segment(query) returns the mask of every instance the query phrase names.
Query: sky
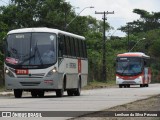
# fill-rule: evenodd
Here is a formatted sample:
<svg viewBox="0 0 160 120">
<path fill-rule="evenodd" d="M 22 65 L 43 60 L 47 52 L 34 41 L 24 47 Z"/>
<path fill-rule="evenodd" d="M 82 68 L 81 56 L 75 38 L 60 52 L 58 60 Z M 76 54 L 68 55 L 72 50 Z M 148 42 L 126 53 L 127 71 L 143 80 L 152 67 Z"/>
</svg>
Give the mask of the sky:
<svg viewBox="0 0 160 120">
<path fill-rule="evenodd" d="M 135 20 L 139 19 L 139 15 L 136 14 L 131 11 L 136 8 L 145 10 L 149 12 L 160 12 L 160 0 L 65 0 L 65 1 L 70 3 L 71 5 L 75 7 L 75 12 L 76 10 L 77 16 L 80 12 L 80 16 L 85 16 L 90 15 L 98 20 L 102 20 L 103 15 L 97 14 L 95 14 L 95 11 L 100 12 L 108 11 L 110 12 L 114 11 L 114 14 L 108 14 L 107 17 L 107 22 L 115 29 L 110 31 L 109 32 L 108 30 L 107 35 L 121 36 L 125 36 L 125 34 L 116 29 L 119 28 L 122 26 L 126 25 L 127 22 L 131 22 L 134 20 Z M 0 5 L 6 5 L 6 3 L 9 3 L 9 0 L 0 0 Z M 84 10 L 82 10 L 86 7 L 90 7 L 88 6 L 95 6 L 92 9 L 88 8 Z"/>
<path fill-rule="evenodd" d="M 110 26 L 114 27 L 114 30 L 108 31 L 107 35 L 114 34 L 114 36 L 122 36 L 120 37 L 127 35 L 125 34 L 116 29 L 119 28 L 122 26 L 126 25 L 127 22 L 131 22 L 140 18 L 140 16 L 132 12 L 135 8 L 141 9 L 145 10 L 149 12 L 160 12 L 160 0 L 66 0 L 66 2 L 68 2 L 73 6 L 75 7 L 75 10 L 77 14 L 80 12 L 81 12 L 80 16 L 85 16 L 90 15 L 95 18 L 99 20 L 102 20 L 103 15 L 97 14 L 95 14 L 95 11 L 100 12 L 108 11 L 110 12 L 114 11 L 114 14 L 108 14 L 107 17 L 107 21 L 110 25 Z M 89 8 L 85 9 L 82 13 L 81 11 L 86 7 L 90 7 L 88 6 L 93 6 L 95 7 L 91 9 Z M 76 7 L 79 7 L 77 10 Z"/>
</svg>

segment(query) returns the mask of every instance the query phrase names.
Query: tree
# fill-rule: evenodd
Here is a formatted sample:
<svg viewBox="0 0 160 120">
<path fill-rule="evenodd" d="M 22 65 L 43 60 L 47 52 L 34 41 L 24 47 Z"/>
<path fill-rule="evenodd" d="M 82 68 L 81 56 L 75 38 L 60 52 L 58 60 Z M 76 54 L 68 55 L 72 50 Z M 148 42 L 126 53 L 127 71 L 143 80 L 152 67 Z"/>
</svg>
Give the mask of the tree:
<svg viewBox="0 0 160 120">
<path fill-rule="evenodd" d="M 130 33 L 135 34 L 139 33 L 140 32 L 146 32 L 151 30 L 158 29 L 160 28 L 160 20 L 159 22 L 160 16 L 160 12 L 154 12 L 150 13 L 144 10 L 139 9 L 135 9 L 134 8 L 133 13 L 139 14 L 137 15 L 140 15 L 140 19 L 137 20 L 129 23 L 127 23 L 127 25 L 120 28 L 121 31 L 122 29 L 122 31 L 127 33 L 128 31 L 128 26 L 129 24 L 129 29 Z"/>
</svg>

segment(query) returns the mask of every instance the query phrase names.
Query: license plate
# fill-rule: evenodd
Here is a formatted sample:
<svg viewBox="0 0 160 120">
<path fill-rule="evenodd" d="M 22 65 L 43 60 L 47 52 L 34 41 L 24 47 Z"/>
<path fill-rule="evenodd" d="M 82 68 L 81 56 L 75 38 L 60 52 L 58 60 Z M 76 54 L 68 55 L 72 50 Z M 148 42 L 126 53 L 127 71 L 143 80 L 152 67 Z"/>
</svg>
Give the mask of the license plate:
<svg viewBox="0 0 160 120">
<path fill-rule="evenodd" d="M 25 69 L 17 69 L 16 72 L 17 75 L 28 75 L 29 73 L 29 71 Z"/>
</svg>

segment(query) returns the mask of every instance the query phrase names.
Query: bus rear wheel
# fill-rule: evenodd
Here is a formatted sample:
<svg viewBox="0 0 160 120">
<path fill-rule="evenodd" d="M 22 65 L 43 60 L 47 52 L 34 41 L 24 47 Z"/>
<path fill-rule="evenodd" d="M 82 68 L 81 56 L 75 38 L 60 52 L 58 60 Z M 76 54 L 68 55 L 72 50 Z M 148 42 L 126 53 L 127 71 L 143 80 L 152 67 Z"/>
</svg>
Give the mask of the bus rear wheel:
<svg viewBox="0 0 160 120">
<path fill-rule="evenodd" d="M 74 90 L 67 90 L 68 97 L 69 96 L 73 96 L 74 94 Z"/>
<path fill-rule="evenodd" d="M 81 80 L 79 80 L 78 84 L 78 88 L 75 89 L 74 95 L 76 96 L 80 96 L 81 92 Z"/>
<path fill-rule="evenodd" d="M 21 98 L 22 96 L 22 90 L 16 89 L 14 89 L 14 94 L 15 98 Z"/>
<path fill-rule="evenodd" d="M 145 87 L 149 87 L 149 85 L 147 84 L 145 84 Z"/>
<path fill-rule="evenodd" d="M 144 84 L 140 84 L 140 87 L 145 87 L 145 85 Z"/>
</svg>

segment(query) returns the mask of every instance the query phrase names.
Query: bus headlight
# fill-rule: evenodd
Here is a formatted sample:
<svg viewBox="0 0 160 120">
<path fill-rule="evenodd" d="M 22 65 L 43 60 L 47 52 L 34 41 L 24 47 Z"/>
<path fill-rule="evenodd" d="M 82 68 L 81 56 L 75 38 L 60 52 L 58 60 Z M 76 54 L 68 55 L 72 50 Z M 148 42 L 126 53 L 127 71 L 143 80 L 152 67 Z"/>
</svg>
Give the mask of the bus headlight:
<svg viewBox="0 0 160 120">
<path fill-rule="evenodd" d="M 116 80 L 122 79 L 118 76 L 116 76 Z"/>
<path fill-rule="evenodd" d="M 50 71 L 49 71 L 47 75 L 46 76 L 46 77 L 50 77 L 51 76 L 55 73 L 57 72 L 57 68 L 55 67 Z"/>
<path fill-rule="evenodd" d="M 142 80 L 142 76 L 139 76 L 138 79 Z"/>
<path fill-rule="evenodd" d="M 9 72 L 8 68 L 7 70 L 6 68 L 5 73 L 8 74 Z"/>
<path fill-rule="evenodd" d="M 15 77 L 13 73 L 9 70 L 6 68 L 5 69 L 5 74 L 6 74 L 10 77 Z"/>
<path fill-rule="evenodd" d="M 53 73 L 57 72 L 57 68 L 55 66 L 52 71 Z"/>
</svg>

